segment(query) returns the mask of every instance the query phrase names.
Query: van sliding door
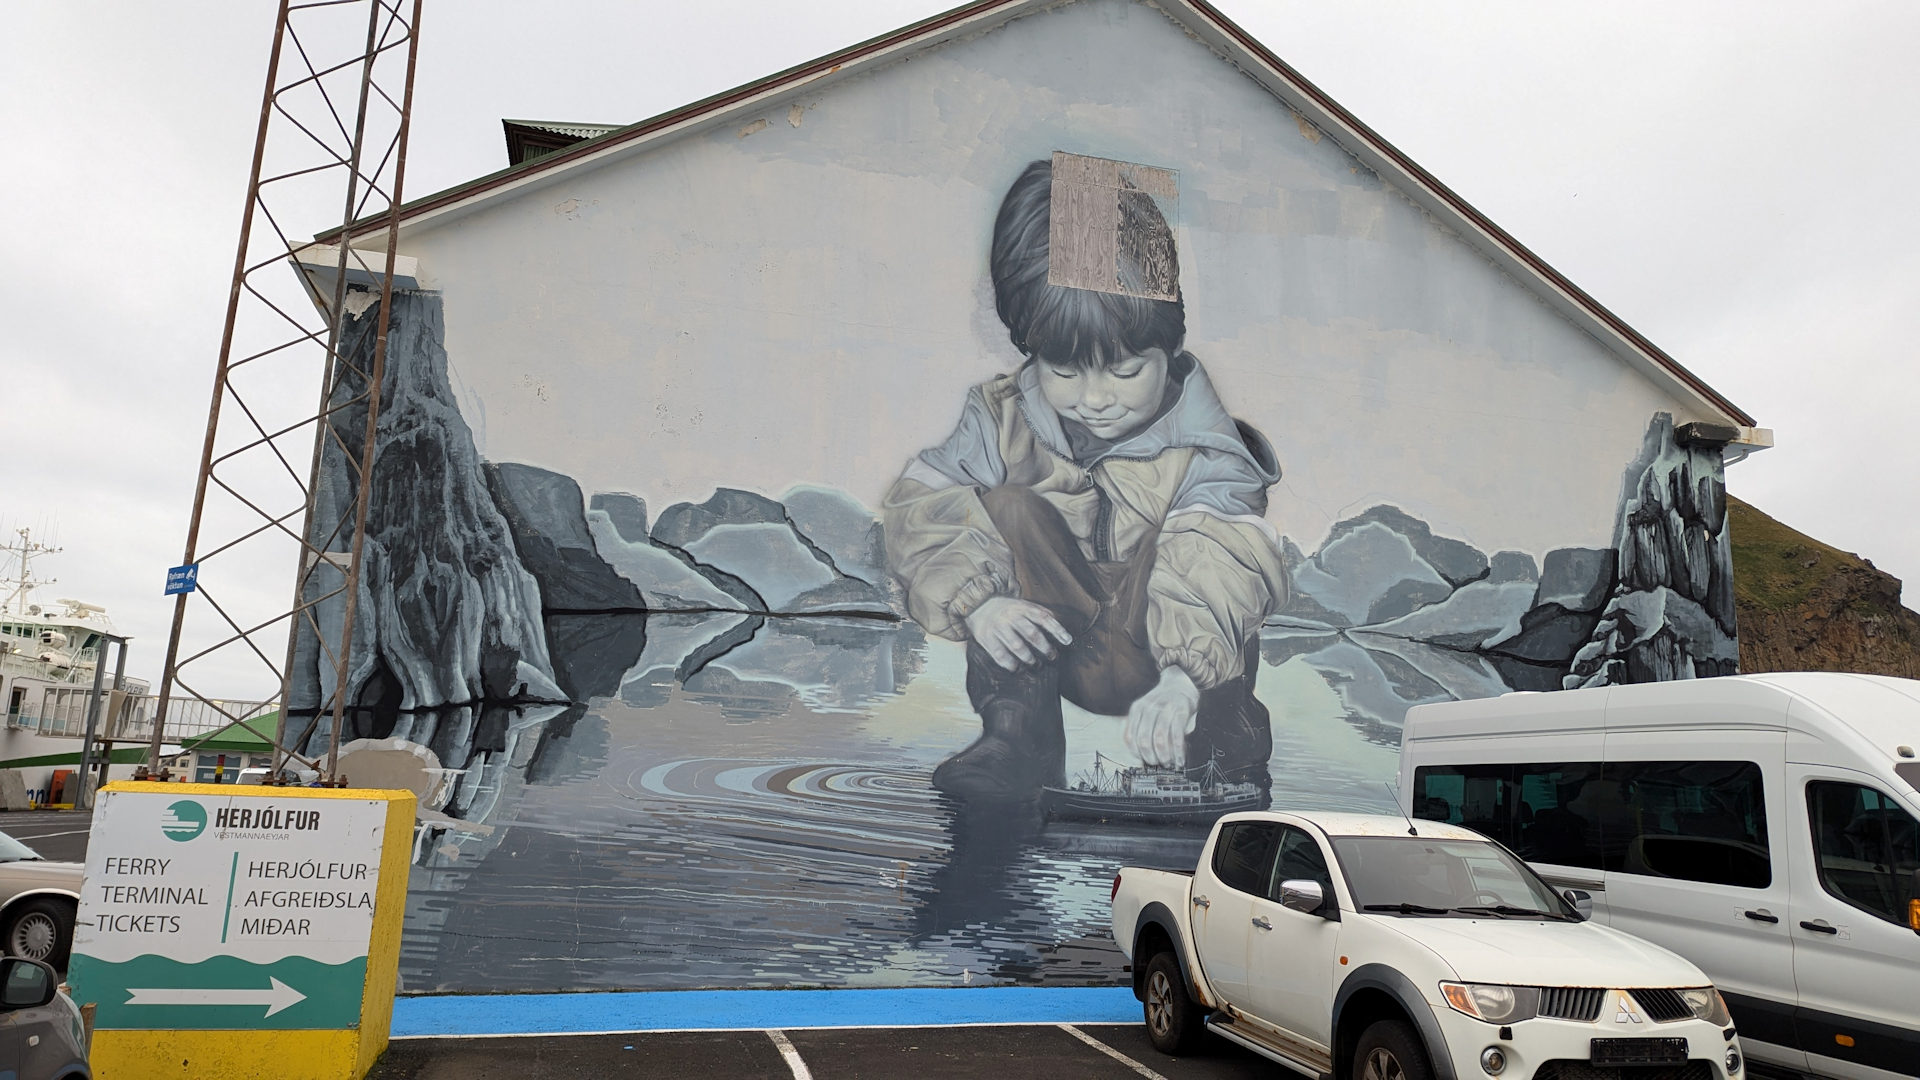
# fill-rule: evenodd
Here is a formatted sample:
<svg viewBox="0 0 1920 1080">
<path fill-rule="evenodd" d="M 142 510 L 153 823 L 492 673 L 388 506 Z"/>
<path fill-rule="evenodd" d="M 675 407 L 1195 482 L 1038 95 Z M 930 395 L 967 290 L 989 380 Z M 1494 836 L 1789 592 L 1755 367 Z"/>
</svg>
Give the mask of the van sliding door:
<svg viewBox="0 0 1920 1080">
<path fill-rule="evenodd" d="M 1799 1059 L 1792 1030 L 1794 938 L 1791 934 L 1785 795 L 1780 784 L 1785 758 L 1785 728 L 1745 727 L 1704 714 L 1684 729 L 1649 713 L 1644 726 L 1635 723 L 1635 709 L 1616 710 L 1610 702 L 1602 776 L 1568 805 L 1598 827 L 1612 925 L 1678 952 L 1701 967 L 1727 997 L 1742 1037 L 1770 1045 L 1754 1048 L 1761 1059 L 1792 1067 Z"/>
</svg>

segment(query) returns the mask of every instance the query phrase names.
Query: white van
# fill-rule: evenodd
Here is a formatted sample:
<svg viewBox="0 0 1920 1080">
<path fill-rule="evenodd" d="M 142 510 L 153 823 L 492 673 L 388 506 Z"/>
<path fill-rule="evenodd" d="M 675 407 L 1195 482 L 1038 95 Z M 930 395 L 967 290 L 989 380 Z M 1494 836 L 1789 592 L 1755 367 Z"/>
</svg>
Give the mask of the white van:
<svg viewBox="0 0 1920 1080">
<path fill-rule="evenodd" d="M 1881 1080 L 1920 1075 L 1920 701 L 1920 681 L 1833 673 L 1791 673 L 1654 683 L 1422 705 L 1406 714 L 1398 786 L 1406 813 L 1467 826 L 1504 843 L 1556 886 L 1591 893 L 1594 918 L 1667 947 L 1697 963 L 1723 991 L 1752 1060 L 1829 1077 Z"/>
</svg>

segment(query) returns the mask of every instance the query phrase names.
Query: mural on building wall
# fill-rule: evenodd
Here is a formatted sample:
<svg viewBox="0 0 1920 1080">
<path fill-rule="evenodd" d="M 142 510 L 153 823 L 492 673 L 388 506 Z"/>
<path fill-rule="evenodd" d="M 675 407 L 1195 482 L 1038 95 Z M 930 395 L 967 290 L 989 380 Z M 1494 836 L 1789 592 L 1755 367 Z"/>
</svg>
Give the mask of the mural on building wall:
<svg viewBox="0 0 1920 1080">
<path fill-rule="evenodd" d="M 440 294 L 395 293 L 349 696 L 358 705 L 343 736 L 363 750 L 398 751 L 435 779 L 423 800 L 402 972 L 408 990 L 1114 982 L 1120 960 L 1106 934 L 1106 884 L 1120 862 L 1189 863 L 1213 816 L 1250 805 L 1385 809 L 1403 713 L 1417 702 L 1731 672 L 1735 655 L 1721 466 L 1717 448 L 1679 445 L 1670 416 L 1651 416 L 1641 456 L 1625 467 L 1613 547 L 1483 551 L 1387 501 L 1339 521 L 1308 551 L 1266 519 L 1280 464 L 1266 435 L 1237 420 L 1185 343 L 1172 170 L 1059 154 L 1015 174 L 986 241 L 995 313 L 1026 362 L 955 401 L 918 402 L 930 447 L 910 459 L 878 507 L 817 476 L 778 492 L 721 487 L 702 501 L 650 507 L 648 463 L 636 460 L 628 490 L 590 490 L 539 463 L 483 460 L 451 385 Z M 332 673 L 309 638 L 298 643 L 289 712 L 312 716 Z M 328 448 L 317 499 L 350 499 L 352 476 Z"/>
<path fill-rule="evenodd" d="M 994 223 L 990 262 L 996 309 L 1025 364 L 970 391 L 953 434 L 912 460 L 885 499 L 887 557 L 914 619 L 926 630 L 966 645 L 966 691 L 984 731 L 934 771 L 933 787 L 963 802 L 1044 800 L 1055 813 L 1204 817 L 1265 804 L 1272 743 L 1268 711 L 1255 695 L 1259 627 L 1287 594 L 1276 533 L 1263 516 L 1279 469 L 1267 439 L 1229 414 L 1198 359 L 1187 352 L 1173 231 L 1149 190 L 1174 191 L 1169 172 L 1059 153 L 1024 170 L 1007 193 Z M 1139 764 L 1108 780 L 1066 786 L 1062 698 L 1097 715 L 1126 717 L 1125 744 Z"/>
</svg>

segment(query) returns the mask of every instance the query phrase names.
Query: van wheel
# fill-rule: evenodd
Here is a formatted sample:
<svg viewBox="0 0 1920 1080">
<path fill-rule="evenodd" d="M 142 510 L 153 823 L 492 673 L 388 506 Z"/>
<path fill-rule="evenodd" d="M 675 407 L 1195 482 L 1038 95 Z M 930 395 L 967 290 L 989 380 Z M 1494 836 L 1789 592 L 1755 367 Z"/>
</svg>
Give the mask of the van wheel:
<svg viewBox="0 0 1920 1080">
<path fill-rule="evenodd" d="M 1353 1080 L 1432 1080 L 1432 1073 L 1424 1049 L 1412 1028 L 1402 1020 L 1386 1019 L 1374 1022 L 1362 1034 L 1356 1046 L 1352 1071 Z"/>
<path fill-rule="evenodd" d="M 75 914 L 73 905 L 54 899 L 35 899 L 22 904 L 11 913 L 0 936 L 0 950 L 6 954 L 42 961 L 61 971 L 65 970 L 71 948 Z"/>
<path fill-rule="evenodd" d="M 1190 1052 L 1195 1048 L 1204 1029 L 1200 1007 L 1188 995 L 1177 957 L 1171 950 L 1157 953 L 1148 964 L 1144 981 L 1145 997 L 1143 1005 L 1144 1017 L 1150 1041 L 1155 1048 L 1165 1054 L 1176 1055 Z"/>
</svg>

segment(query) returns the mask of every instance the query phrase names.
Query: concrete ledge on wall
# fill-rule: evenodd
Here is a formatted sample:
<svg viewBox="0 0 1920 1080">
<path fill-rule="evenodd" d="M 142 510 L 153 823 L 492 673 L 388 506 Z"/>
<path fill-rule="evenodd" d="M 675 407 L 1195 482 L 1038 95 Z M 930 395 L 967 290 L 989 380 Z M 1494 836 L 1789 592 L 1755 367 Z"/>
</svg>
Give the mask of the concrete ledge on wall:
<svg viewBox="0 0 1920 1080">
<path fill-rule="evenodd" d="M 1749 452 L 1773 447 L 1774 442 L 1772 429 L 1701 422 L 1680 424 L 1675 430 L 1675 440 L 1679 445 L 1734 446 Z"/>
<path fill-rule="evenodd" d="M 819 990 L 727 990 L 426 996 L 399 998 L 395 1003 L 392 1038 L 518 1036 L 673 1031 L 1005 1025 L 1140 1023 L 1140 1006 L 1127 987 L 982 987 Z"/>
</svg>

